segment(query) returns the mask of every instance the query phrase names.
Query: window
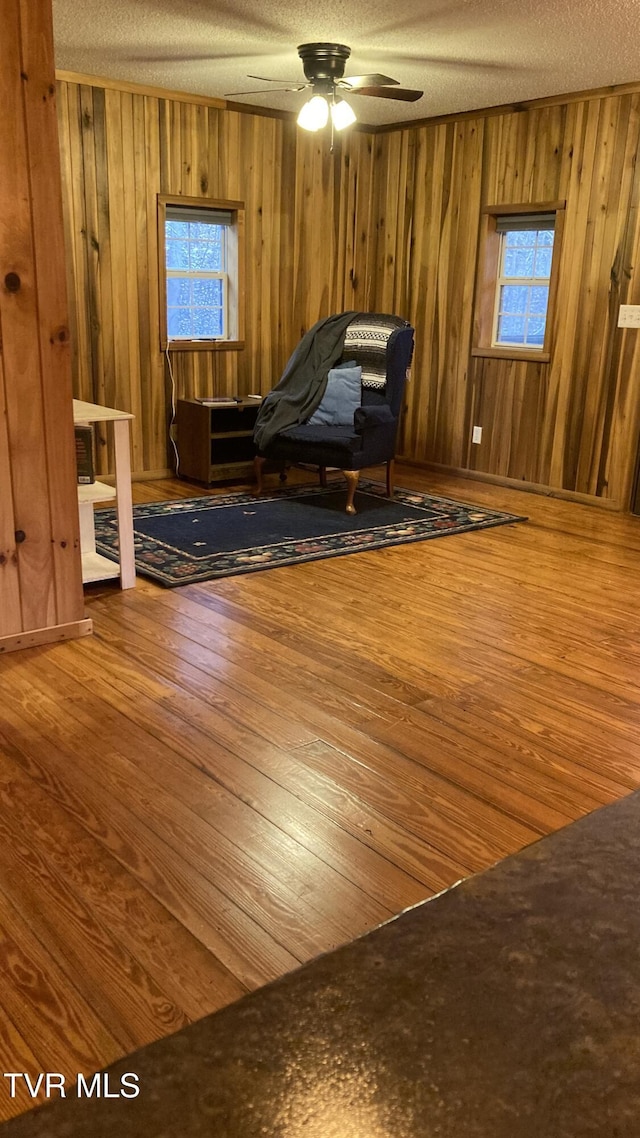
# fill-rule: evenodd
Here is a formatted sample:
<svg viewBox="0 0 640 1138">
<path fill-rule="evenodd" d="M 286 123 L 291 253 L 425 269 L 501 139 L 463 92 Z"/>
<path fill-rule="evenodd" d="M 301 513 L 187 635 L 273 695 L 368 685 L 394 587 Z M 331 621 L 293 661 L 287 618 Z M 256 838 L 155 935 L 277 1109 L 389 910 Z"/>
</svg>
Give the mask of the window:
<svg viewBox="0 0 640 1138">
<path fill-rule="evenodd" d="M 226 339 L 228 320 L 227 231 L 231 216 L 212 209 L 210 219 L 203 210 L 194 221 L 196 213 L 169 206 L 166 215 L 165 235 L 167 310 L 167 331 L 169 339 Z"/>
<path fill-rule="evenodd" d="M 490 206 L 484 211 L 475 306 L 473 354 L 535 360 L 548 360 L 550 355 L 549 312 L 552 305 L 557 273 L 559 233 L 564 215 L 564 203 L 550 203 L 543 206 Z"/>
<path fill-rule="evenodd" d="M 163 348 L 191 350 L 241 346 L 242 309 L 241 258 L 239 252 L 244 216 L 242 203 L 212 201 L 205 199 L 166 198 L 161 196 L 159 200 L 159 227 L 160 271 L 162 287 L 161 338 Z"/>
<path fill-rule="evenodd" d="M 496 229 L 500 235 L 500 258 L 496 294 L 496 305 L 492 343 L 496 346 L 523 346 L 536 349 L 543 349 L 548 302 L 554 235 L 555 215 L 534 218 L 536 219 L 497 217 Z"/>
</svg>

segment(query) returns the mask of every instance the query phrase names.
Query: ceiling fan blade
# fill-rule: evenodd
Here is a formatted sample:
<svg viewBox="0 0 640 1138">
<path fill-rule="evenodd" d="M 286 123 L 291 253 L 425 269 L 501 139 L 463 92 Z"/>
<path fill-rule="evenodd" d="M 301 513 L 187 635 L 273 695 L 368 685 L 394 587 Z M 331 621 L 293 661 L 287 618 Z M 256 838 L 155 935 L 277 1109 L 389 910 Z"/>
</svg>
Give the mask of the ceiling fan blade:
<svg viewBox="0 0 640 1138">
<path fill-rule="evenodd" d="M 298 92 L 304 89 L 304 87 L 299 86 L 297 87 L 281 87 L 262 89 L 254 89 L 246 91 L 224 93 L 223 98 L 237 97 L 241 96 L 261 94 L 271 94 L 275 92 Z"/>
<path fill-rule="evenodd" d="M 416 101 L 422 97 L 424 93 L 423 91 L 399 88 L 392 88 L 371 86 L 373 87 L 356 89 L 348 93 L 357 96 L 363 95 L 408 102 L 412 102 Z"/>
<path fill-rule="evenodd" d="M 291 88 L 294 89 L 302 89 L 300 85 L 299 85 L 299 80 L 295 80 L 287 81 L 288 80 L 275 79 L 256 75 L 248 74 L 247 78 L 250 78 L 261 81 L 265 82 L 274 83 L 274 82 L 279 83 L 288 82 L 292 84 L 298 84 L 298 86 Z"/>
<path fill-rule="evenodd" d="M 339 86 L 349 88 L 372 87 L 383 86 L 398 85 L 399 81 L 387 76 L 376 73 L 372 74 L 359 75 L 346 77 L 339 81 Z"/>
</svg>

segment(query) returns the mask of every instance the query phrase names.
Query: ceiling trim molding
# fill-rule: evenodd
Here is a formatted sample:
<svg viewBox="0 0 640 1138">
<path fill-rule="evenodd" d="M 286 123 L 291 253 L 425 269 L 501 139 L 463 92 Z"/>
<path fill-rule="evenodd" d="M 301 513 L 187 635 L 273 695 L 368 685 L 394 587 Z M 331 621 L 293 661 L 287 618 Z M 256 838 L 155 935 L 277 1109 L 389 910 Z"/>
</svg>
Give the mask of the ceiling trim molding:
<svg viewBox="0 0 640 1138">
<path fill-rule="evenodd" d="M 380 134 L 506 114 L 518 113 L 534 109 L 595 99 L 640 93 L 640 81 L 572 92 L 442 115 L 378 125 L 356 123 L 352 129 L 364 131 L 371 134 Z M 56 70 L 56 79 L 62 82 L 68 82 L 189 103 L 294 122 L 297 113 L 279 109 L 269 108 L 186 92 L 63 70 Z"/>
<path fill-rule="evenodd" d="M 417 127 L 443 124 L 512 113 L 517 113 L 534 109 L 595 99 L 640 93 L 640 81 L 578 91 L 511 103 L 406 121 L 370 126 L 371 132 L 376 134 L 399 130 L 413 129 Z"/>
<path fill-rule="evenodd" d="M 223 109 L 229 108 L 228 101 L 224 99 L 140 84 L 123 80 L 117 80 L 104 77 L 56 69 L 56 80 L 63 82 L 67 82 L 130 93 L 143 95 Z"/>
</svg>

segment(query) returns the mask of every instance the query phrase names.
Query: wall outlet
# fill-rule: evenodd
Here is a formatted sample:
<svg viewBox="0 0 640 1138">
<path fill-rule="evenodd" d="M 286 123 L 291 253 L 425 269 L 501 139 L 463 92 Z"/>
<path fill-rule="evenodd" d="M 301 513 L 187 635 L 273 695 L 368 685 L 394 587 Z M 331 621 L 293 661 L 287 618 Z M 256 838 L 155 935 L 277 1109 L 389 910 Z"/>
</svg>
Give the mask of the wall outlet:
<svg viewBox="0 0 640 1138">
<path fill-rule="evenodd" d="M 472 443 L 476 444 L 480 444 L 482 440 L 482 426 L 474 426 L 472 434 Z"/>
<path fill-rule="evenodd" d="M 619 309 L 618 327 L 623 327 L 640 328 L 640 305 L 621 305 Z"/>
</svg>

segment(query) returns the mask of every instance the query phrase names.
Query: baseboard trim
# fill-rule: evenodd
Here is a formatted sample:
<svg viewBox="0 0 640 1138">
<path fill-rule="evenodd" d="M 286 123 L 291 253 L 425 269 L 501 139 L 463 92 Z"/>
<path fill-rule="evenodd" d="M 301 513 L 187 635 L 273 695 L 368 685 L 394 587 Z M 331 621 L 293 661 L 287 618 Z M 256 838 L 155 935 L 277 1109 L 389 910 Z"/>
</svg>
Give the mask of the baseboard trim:
<svg viewBox="0 0 640 1138">
<path fill-rule="evenodd" d="M 152 480 L 158 480 L 176 477 L 175 471 L 169 468 L 163 468 L 163 469 L 147 471 L 131 471 L 131 482 L 138 482 Z M 99 474 L 100 481 L 110 485 L 115 485 L 115 478 L 113 474 Z"/>
<path fill-rule="evenodd" d="M 533 493 L 548 497 L 570 501 L 616 512 L 625 512 L 623 506 L 617 501 L 560 488 L 555 488 L 498 475 L 431 462 L 414 460 L 398 455 L 397 460 L 405 465 L 485 483 L 503 486 L 507 488 Z"/>
<path fill-rule="evenodd" d="M 28 630 L 24 632 L 0 637 L 0 654 L 57 642 L 83 637 L 89 635 L 93 632 L 93 622 L 91 618 L 85 618 L 81 620 L 34 630 Z"/>
</svg>

